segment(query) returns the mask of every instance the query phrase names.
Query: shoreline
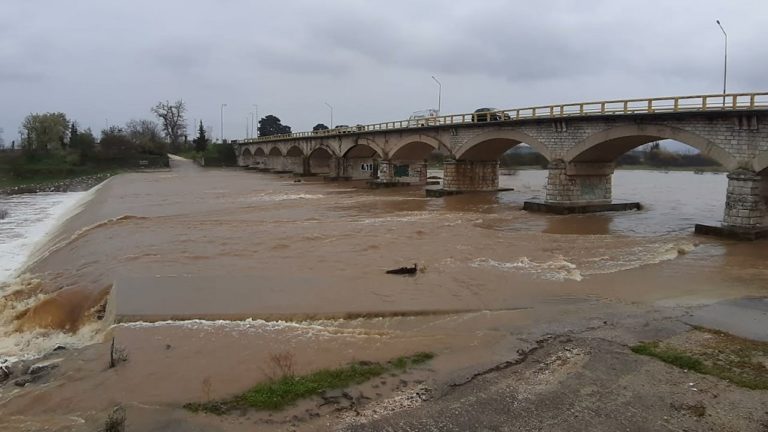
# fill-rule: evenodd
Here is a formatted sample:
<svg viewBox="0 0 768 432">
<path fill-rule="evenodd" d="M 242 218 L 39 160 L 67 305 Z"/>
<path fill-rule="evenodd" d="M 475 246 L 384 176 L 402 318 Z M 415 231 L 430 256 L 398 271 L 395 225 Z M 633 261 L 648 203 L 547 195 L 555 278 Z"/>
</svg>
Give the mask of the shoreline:
<svg viewBox="0 0 768 432">
<path fill-rule="evenodd" d="M 29 183 L 15 186 L 10 186 L 0 187 L 0 196 L 7 195 L 29 194 L 55 192 L 82 192 L 87 191 L 119 173 L 116 170 L 103 173 L 69 178 L 64 179 L 38 182 L 34 181 Z"/>
</svg>

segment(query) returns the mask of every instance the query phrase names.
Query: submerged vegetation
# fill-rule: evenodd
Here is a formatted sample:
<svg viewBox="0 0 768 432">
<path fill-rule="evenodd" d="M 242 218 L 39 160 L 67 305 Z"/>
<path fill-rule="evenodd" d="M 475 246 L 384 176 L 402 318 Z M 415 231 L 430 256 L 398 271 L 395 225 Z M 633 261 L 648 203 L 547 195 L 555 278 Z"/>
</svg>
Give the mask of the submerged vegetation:
<svg viewBox="0 0 768 432">
<path fill-rule="evenodd" d="M 768 390 L 768 369 L 765 360 L 768 355 L 768 343 L 741 338 L 724 332 L 699 327 L 692 330 L 685 338 L 693 343 L 676 343 L 672 341 L 662 342 L 643 342 L 631 347 L 632 351 L 638 354 L 649 356 L 680 368 L 703 374 L 714 376 L 745 388 L 760 390 Z"/>
<path fill-rule="evenodd" d="M 322 369 L 303 376 L 296 376 L 291 373 L 286 373 L 282 377 L 258 384 L 249 390 L 239 395 L 223 400 L 184 404 L 185 409 L 195 412 L 205 412 L 221 415 L 238 409 L 249 408 L 260 410 L 279 410 L 288 406 L 301 399 L 321 394 L 326 391 L 341 389 L 364 382 L 389 372 L 403 372 L 409 368 L 426 362 L 434 358 L 434 353 L 421 352 L 412 355 L 399 357 L 385 363 L 369 362 L 362 361 L 353 363 L 335 369 Z"/>
</svg>

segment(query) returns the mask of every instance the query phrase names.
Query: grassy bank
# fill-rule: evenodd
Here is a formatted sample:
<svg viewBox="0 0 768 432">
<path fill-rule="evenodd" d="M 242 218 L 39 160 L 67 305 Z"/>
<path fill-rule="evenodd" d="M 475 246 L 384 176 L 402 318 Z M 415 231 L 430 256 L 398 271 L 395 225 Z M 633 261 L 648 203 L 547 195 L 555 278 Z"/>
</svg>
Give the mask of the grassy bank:
<svg viewBox="0 0 768 432">
<path fill-rule="evenodd" d="M 736 385 L 750 389 L 768 390 L 768 369 L 764 360 L 768 354 L 768 343 L 741 338 L 724 332 L 703 328 L 696 328 L 680 339 L 661 342 L 657 341 L 640 343 L 631 347 L 632 352 L 656 358 L 664 362 L 687 370 L 720 378 Z"/>
<path fill-rule="evenodd" d="M 399 357 L 386 363 L 366 362 L 358 362 L 334 369 L 324 369 L 302 376 L 294 376 L 291 372 L 277 379 L 258 384 L 246 392 L 228 399 L 198 403 L 190 403 L 183 405 L 187 409 L 194 412 L 206 412 L 220 415 L 244 408 L 251 408 L 259 410 L 279 410 L 294 403 L 299 400 L 321 394 L 326 391 L 345 388 L 355 384 L 359 384 L 389 372 L 402 372 L 411 367 L 427 362 L 435 356 L 431 353 L 423 352 L 408 356 Z"/>
<path fill-rule="evenodd" d="M 70 155 L 59 153 L 49 153 L 29 155 L 18 152 L 0 153 L 0 190 L 7 190 L 19 189 L 24 191 L 45 190 L 52 188 L 57 190 L 66 188 L 68 184 L 77 184 L 74 180 L 81 179 L 85 182 L 89 182 L 93 179 L 103 179 L 122 171 L 144 167 L 159 167 L 167 164 L 167 156 L 145 155 L 137 155 L 129 157 L 115 158 L 95 158 L 83 161 L 79 158 L 74 158 Z"/>
</svg>

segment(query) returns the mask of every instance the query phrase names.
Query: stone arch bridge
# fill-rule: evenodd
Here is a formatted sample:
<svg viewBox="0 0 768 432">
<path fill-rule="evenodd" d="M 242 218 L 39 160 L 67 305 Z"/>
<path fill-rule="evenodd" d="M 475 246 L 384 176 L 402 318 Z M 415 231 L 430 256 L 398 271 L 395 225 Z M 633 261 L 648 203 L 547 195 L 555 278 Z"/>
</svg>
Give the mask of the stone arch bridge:
<svg viewBox="0 0 768 432">
<path fill-rule="evenodd" d="M 730 227 L 754 229 L 768 227 L 768 93 L 747 93 L 609 101 L 533 107 L 484 113 L 461 114 L 256 138 L 235 143 L 239 164 L 273 171 L 388 182 L 426 183 L 426 158 L 434 151 L 442 152 L 447 158 L 444 166 L 443 189 L 450 191 L 489 191 L 498 189 L 498 162 L 501 155 L 516 145 L 526 143 L 549 161 L 545 201 L 558 206 L 611 203 L 611 181 L 615 163 L 619 156 L 643 144 L 663 139 L 672 139 L 693 147 L 722 165 L 728 172 L 728 189 L 723 224 Z"/>
</svg>

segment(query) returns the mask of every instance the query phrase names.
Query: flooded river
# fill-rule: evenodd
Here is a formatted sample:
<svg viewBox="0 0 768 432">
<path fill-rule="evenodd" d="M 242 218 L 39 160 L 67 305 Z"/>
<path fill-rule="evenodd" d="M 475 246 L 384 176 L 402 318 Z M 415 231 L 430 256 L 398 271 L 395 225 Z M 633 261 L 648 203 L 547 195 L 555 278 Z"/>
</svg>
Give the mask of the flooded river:
<svg viewBox="0 0 768 432">
<path fill-rule="evenodd" d="M 437 351 L 436 373 L 455 374 L 508 357 L 531 330 L 563 328 L 593 319 L 609 319 L 612 305 L 663 305 L 684 307 L 747 295 L 765 295 L 768 290 L 768 242 L 741 243 L 692 235 L 694 223 L 717 223 L 722 216 L 727 181 L 724 175 L 680 172 L 617 171 L 614 177 L 614 199 L 641 201 L 643 211 L 563 216 L 523 213 L 523 200 L 543 196 L 546 171 L 524 171 L 501 177 L 500 184 L 515 191 L 426 198 L 421 188 L 361 189 L 351 183 L 293 182 L 293 178 L 240 170 L 203 170 L 183 161 L 174 161 L 171 172 L 123 174 L 101 186 L 82 210 L 59 228 L 23 278 L 6 287 L 2 336 L 16 342 L 2 344 L 0 358 L 44 353 L 58 342 L 80 347 L 115 335 L 132 357 L 121 373 L 105 377 L 94 372 L 103 368 L 104 344 L 84 349 L 79 367 L 71 366 L 72 383 L 57 389 L 57 402 L 39 396 L 37 405 L 2 393 L 2 410 L 25 418 L 108 409 L 110 403 L 177 404 L 201 397 L 201 380 L 208 378 L 215 398 L 243 390 L 266 375 L 262 359 L 269 353 L 288 350 L 295 354 L 299 372 L 355 359 L 381 360 L 420 350 Z M 391 276 L 383 271 L 417 262 L 421 271 L 414 277 Z M 119 295 L 102 321 L 104 301 L 113 283 Z M 127 321 L 108 329 L 110 317 Z M 102 389 L 97 396 L 88 389 L 95 384 Z"/>
</svg>

